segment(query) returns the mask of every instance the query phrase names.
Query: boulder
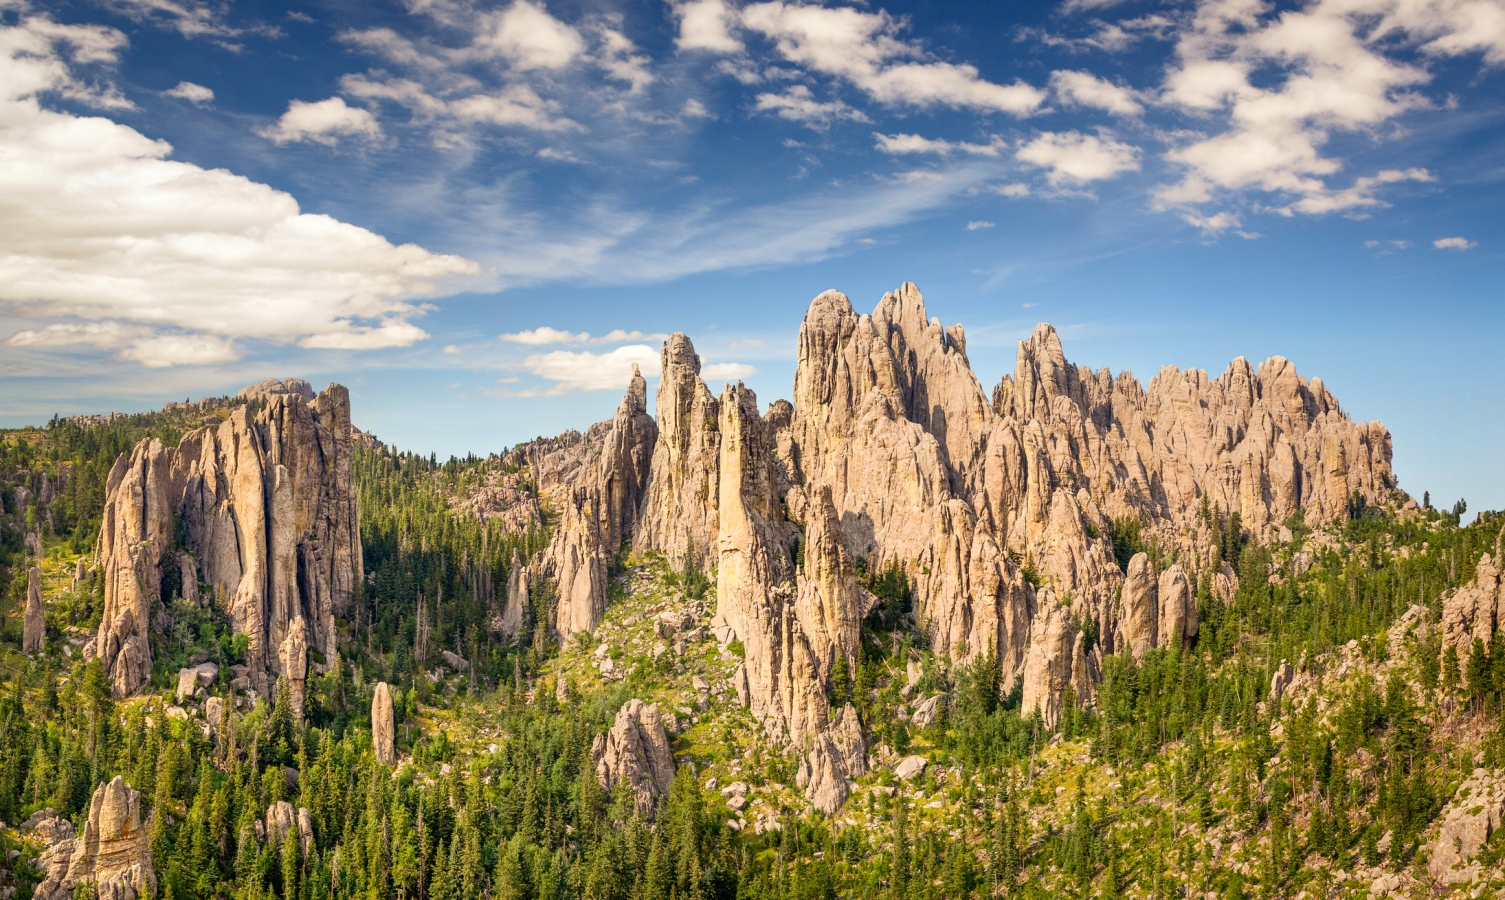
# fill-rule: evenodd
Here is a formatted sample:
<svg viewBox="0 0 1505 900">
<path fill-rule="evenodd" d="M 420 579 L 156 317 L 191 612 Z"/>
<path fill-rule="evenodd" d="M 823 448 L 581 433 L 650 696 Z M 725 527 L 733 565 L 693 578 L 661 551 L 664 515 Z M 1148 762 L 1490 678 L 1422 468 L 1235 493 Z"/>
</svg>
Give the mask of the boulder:
<svg viewBox="0 0 1505 900">
<path fill-rule="evenodd" d="M 894 774 L 902 780 L 908 781 L 923 773 L 929 762 L 924 757 L 916 755 L 904 757 L 894 768 Z"/>
<path fill-rule="evenodd" d="M 293 807 L 288 801 L 278 801 L 268 807 L 265 816 L 265 835 L 268 846 L 280 848 L 287 834 L 294 829 L 297 823 L 297 818 Z"/>
<path fill-rule="evenodd" d="M 911 726 L 918 729 L 928 728 L 934 723 L 942 709 L 946 698 L 946 694 L 937 694 L 923 701 L 916 706 L 910 721 Z"/>
<path fill-rule="evenodd" d="M 197 673 L 195 669 L 185 668 L 178 671 L 175 693 L 175 699 L 180 704 L 193 696 L 198 686 Z"/>
<path fill-rule="evenodd" d="M 646 818 L 653 814 L 656 799 L 667 794 L 675 775 L 674 761 L 668 738 L 657 707 L 632 698 L 619 710 L 612 727 L 606 734 L 597 736 L 592 749 L 598 779 L 608 792 L 620 781 L 626 781 L 633 792 L 638 813 Z"/>
</svg>

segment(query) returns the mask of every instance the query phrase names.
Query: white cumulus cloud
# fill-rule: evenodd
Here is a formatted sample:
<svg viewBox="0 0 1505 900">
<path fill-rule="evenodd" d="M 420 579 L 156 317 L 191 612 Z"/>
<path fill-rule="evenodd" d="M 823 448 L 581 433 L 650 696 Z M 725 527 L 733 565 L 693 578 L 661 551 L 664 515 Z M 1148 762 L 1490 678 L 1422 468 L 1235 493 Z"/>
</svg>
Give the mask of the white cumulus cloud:
<svg viewBox="0 0 1505 900">
<path fill-rule="evenodd" d="M 109 119 L 48 110 L 36 96 L 72 84 L 70 68 L 58 49 L 57 24 L 34 17 L 0 30 L 0 143 L 0 196 L 5 197 L 5 215 L 0 216 L 0 309 L 38 324 L 8 337 L 10 346 L 81 344 L 118 349 L 119 356 L 153 366 L 233 360 L 237 337 L 314 346 L 404 346 L 426 335 L 410 321 L 423 312 L 413 298 L 433 295 L 452 279 L 479 273 L 476 263 L 409 245 L 395 246 L 381 236 L 327 216 L 302 213 L 292 196 L 221 169 L 209 170 L 169 159 L 171 146 Z"/>
<path fill-rule="evenodd" d="M 1097 136 L 1068 131 L 1060 133 L 1043 132 L 1019 147 L 1015 156 L 1021 161 L 1047 170 L 1047 179 L 1054 187 L 1069 183 L 1078 185 L 1111 178 L 1124 172 L 1139 170 L 1139 149 L 1128 144 Z"/>
<path fill-rule="evenodd" d="M 198 105 L 207 105 L 214 100 L 214 92 L 210 88 L 194 83 L 186 81 L 181 81 L 174 87 L 163 92 L 161 96 L 185 100 Z"/>
<path fill-rule="evenodd" d="M 1201 131 L 1171 149 L 1166 158 L 1183 168 L 1182 179 L 1155 192 L 1157 207 L 1182 211 L 1202 205 L 1236 203 L 1250 194 L 1274 197 L 1250 201 L 1280 214 L 1322 214 L 1385 205 L 1376 192 L 1383 185 L 1432 177 L 1423 169 L 1391 169 L 1354 179 L 1342 187 L 1344 162 L 1324 150 L 1332 135 L 1345 132 L 1378 135 L 1382 127 L 1408 111 L 1433 105 L 1419 90 L 1432 80 L 1427 57 L 1480 53 L 1489 65 L 1505 63 L 1505 13 L 1491 0 L 1318 0 L 1293 7 L 1203 0 L 1177 37 L 1176 52 L 1160 94 L 1162 102 L 1200 119 Z"/>
<path fill-rule="evenodd" d="M 1135 91 L 1084 71 L 1058 70 L 1051 74 L 1050 85 L 1062 105 L 1100 109 L 1115 115 L 1138 116 L 1144 111 Z"/>
<path fill-rule="evenodd" d="M 588 332 L 572 332 L 547 326 L 543 326 L 533 329 L 499 335 L 499 339 L 505 342 L 525 345 L 540 346 L 555 344 L 587 343 L 600 344 L 622 343 L 627 341 L 666 340 L 668 335 L 659 333 L 647 333 L 637 330 L 614 329 L 603 335 L 595 336 Z"/>
<path fill-rule="evenodd" d="M 348 106 L 342 97 L 332 97 L 318 102 L 290 101 L 288 108 L 273 126 L 257 130 L 259 135 L 280 145 L 295 142 L 310 141 L 334 147 L 341 139 L 350 137 L 379 140 L 382 135 L 380 125 L 369 110 Z"/>
<path fill-rule="evenodd" d="M 630 381 L 633 364 L 638 365 L 643 376 L 656 376 L 659 372 L 660 353 L 646 344 L 631 344 L 601 353 L 561 350 L 528 356 L 523 363 L 534 375 L 555 383 L 548 393 L 557 394 L 625 388 Z"/>
<path fill-rule="evenodd" d="M 918 45 L 900 38 L 905 23 L 884 11 L 868 12 L 854 8 L 764 2 L 744 7 L 741 17 L 742 26 L 771 40 L 782 59 L 808 70 L 844 80 L 880 104 L 926 108 L 936 106 L 1027 115 L 1037 110 L 1045 99 L 1044 92 L 1021 81 L 1003 85 L 985 80 L 975 66 L 936 60 Z"/>
<path fill-rule="evenodd" d="M 518 70 L 564 68 L 584 53 L 586 43 L 578 30 L 552 16 L 543 5 L 521 0 L 501 10 L 482 15 L 479 25 L 480 34 L 476 42 L 477 48 L 493 50 Z"/>
<path fill-rule="evenodd" d="M 676 38 L 676 46 L 682 50 L 700 50 L 726 54 L 740 53 L 744 48 L 743 43 L 732 35 L 737 13 L 723 0 L 694 0 L 675 4 L 672 9 L 679 22 L 679 32 Z"/>
<path fill-rule="evenodd" d="M 758 373 L 757 368 L 749 364 L 737 363 L 715 363 L 706 365 L 702 368 L 701 375 L 708 383 L 714 381 L 724 381 L 728 382 L 748 378 Z"/>
<path fill-rule="evenodd" d="M 1445 237 L 1433 241 L 1434 248 L 1441 249 L 1459 251 L 1471 249 L 1477 246 L 1477 243 L 1462 237 Z"/>
</svg>

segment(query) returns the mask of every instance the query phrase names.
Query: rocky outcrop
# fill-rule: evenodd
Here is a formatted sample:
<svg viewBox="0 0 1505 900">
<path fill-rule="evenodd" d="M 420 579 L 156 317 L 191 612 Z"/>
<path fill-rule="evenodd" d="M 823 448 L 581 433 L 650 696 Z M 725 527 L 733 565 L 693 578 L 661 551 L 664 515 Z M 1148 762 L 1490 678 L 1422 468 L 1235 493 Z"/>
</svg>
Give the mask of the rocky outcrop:
<svg viewBox="0 0 1505 900">
<path fill-rule="evenodd" d="M 1158 645 L 1159 606 L 1158 599 L 1158 582 L 1149 564 L 1148 556 L 1141 552 L 1131 558 L 1122 587 L 1120 614 L 1120 632 L 1123 642 L 1123 648 L 1132 654 L 1136 660 L 1141 659 L 1146 651 Z"/>
<path fill-rule="evenodd" d="M 377 759 L 389 765 L 396 763 L 394 707 L 390 688 L 386 682 L 376 684 L 371 711 L 373 751 Z"/>
<path fill-rule="evenodd" d="M 1197 633 L 1191 581 L 1215 556 L 1204 510 L 1235 514 L 1256 537 L 1266 537 L 1299 508 L 1311 524 L 1343 516 L 1355 491 L 1369 503 L 1384 501 L 1390 491 L 1390 438 L 1381 424 L 1351 422 L 1319 381 L 1302 379 L 1278 356 L 1257 368 L 1239 359 L 1219 378 L 1167 368 L 1144 388 L 1130 373 L 1093 372 L 1068 362 L 1055 329 L 1043 324 L 1019 346 L 1015 367 L 986 398 L 969 366 L 964 332 L 927 316 L 919 290 L 908 284 L 885 296 L 870 315 L 858 315 L 844 295 L 830 290 L 813 300 L 801 329 L 788 453 L 790 511 L 801 508 L 812 485 L 828 484 L 849 550 L 874 564 L 895 561 L 909 572 L 920 623 L 935 650 L 961 662 L 993 648 L 999 655 L 1007 691 L 1023 673 L 1028 656 L 1035 664 L 1025 693 L 1036 701 L 1042 685 L 1079 682 L 1074 673 L 1095 671 L 1100 654 L 1188 643 Z M 1176 564 L 1157 576 L 1143 559 L 1123 573 L 1115 563 L 1111 538 L 1114 522 L 1135 519 Z M 1070 604 L 1066 616 L 1037 600 L 1020 564 Z M 1101 639 L 1079 655 L 1067 645 L 1067 620 L 1090 626 Z M 1052 642 L 1035 653 L 1034 635 Z M 1050 612 L 1036 627 L 1037 609 Z"/>
<path fill-rule="evenodd" d="M 598 780 L 609 792 L 619 781 L 625 781 L 633 791 L 637 812 L 646 818 L 653 814 L 656 799 L 667 794 L 675 775 L 674 761 L 667 734 L 656 706 L 632 698 L 619 710 L 609 732 L 596 737 L 592 750 Z"/>
<path fill-rule="evenodd" d="M 563 642 L 576 632 L 588 632 L 594 629 L 606 607 L 608 555 L 601 526 L 599 494 L 593 486 L 573 488 L 559 498 L 561 518 L 550 544 L 543 556 L 543 571 L 555 580 L 556 602 L 553 621 L 554 629 Z"/>
<path fill-rule="evenodd" d="M 835 666 L 845 664 L 851 673 L 856 673 L 861 623 L 865 605 L 859 594 L 854 565 L 844 540 L 840 522 L 829 486 L 822 484 L 811 489 L 802 538 L 803 565 L 796 574 L 796 614 L 816 659 L 823 680 L 828 680 Z"/>
<path fill-rule="evenodd" d="M 530 594 L 532 582 L 532 574 L 529 567 L 523 564 L 519 552 L 514 550 L 510 565 L 504 603 L 498 624 L 498 630 L 507 637 L 516 640 L 520 637 L 530 608 Z"/>
<path fill-rule="evenodd" d="M 1442 653 L 1451 649 L 1458 655 L 1460 670 L 1464 668 L 1472 651 L 1474 639 L 1479 639 L 1487 649 L 1491 646 L 1496 631 L 1505 620 L 1505 583 L 1502 579 L 1499 562 L 1499 547 L 1497 543 L 1495 556 L 1487 553 L 1480 557 L 1472 580 L 1443 598 L 1443 607 L 1441 621 Z"/>
<path fill-rule="evenodd" d="M 1047 588 L 1039 593 L 1037 614 L 1033 617 L 1022 675 L 1022 708 L 1027 713 L 1038 711 L 1046 727 L 1053 727 L 1059 720 L 1063 707 L 1063 694 L 1068 686 L 1072 687 L 1080 699 L 1088 696 L 1094 681 L 1092 663 L 1086 652 L 1084 638 L 1069 607 L 1059 602 L 1053 591 Z"/>
<path fill-rule="evenodd" d="M 268 378 L 259 383 L 242 388 L 236 396 L 240 399 L 250 401 L 264 401 L 276 396 L 296 395 L 306 402 L 312 402 L 315 398 L 315 394 L 310 383 L 302 379 L 291 378 L 283 381 L 273 378 Z"/>
<path fill-rule="evenodd" d="M 40 900 L 65 900 L 72 897 L 75 886 L 87 882 L 92 883 L 100 900 L 135 900 L 155 895 L 157 885 L 148 836 L 142 825 L 140 813 L 140 795 L 118 775 L 112 782 L 100 785 L 93 795 L 82 834 L 72 840 L 72 851 L 65 870 L 58 875 L 50 869 L 46 879 L 36 887 L 34 896 Z"/>
<path fill-rule="evenodd" d="M 627 391 L 615 415 L 604 445 L 600 468 L 600 491 L 604 509 L 603 539 L 608 552 L 615 552 L 632 532 L 647 494 L 652 459 L 655 452 L 658 430 L 654 420 L 646 411 L 646 382 L 634 363 L 632 377 Z"/>
<path fill-rule="evenodd" d="M 1178 564 L 1174 564 L 1161 573 L 1157 588 L 1159 608 L 1158 646 L 1179 649 L 1190 648 L 1199 630 L 1198 612 L 1190 582 L 1183 568 Z"/>
<path fill-rule="evenodd" d="M 305 644 L 332 659 L 336 649 L 336 617 L 346 611 L 362 566 L 357 501 L 350 479 L 350 416 L 348 391 L 334 384 L 309 401 L 307 391 L 283 384 L 285 390 L 256 392 L 252 402 L 236 408 L 225 421 L 187 433 L 176 449 L 148 439 L 116 463 L 108 482 L 99 556 L 105 576 L 105 612 L 95 644 L 118 695 L 130 695 L 144 684 L 151 668 L 146 628 L 161 601 L 161 567 L 171 565 L 187 571 L 171 545 L 177 522 L 215 603 L 228 613 L 233 632 L 249 636 L 248 673 L 253 689 L 265 696 L 295 660 L 283 650 L 298 645 L 291 636 L 301 618 Z"/>
<path fill-rule="evenodd" d="M 689 337 L 676 332 L 663 344 L 656 406 L 658 422 L 646 497 L 639 525 L 633 537 L 634 552 L 657 550 L 678 563 L 688 553 L 705 562 L 716 556 L 720 436 L 718 403 L 700 376 L 701 362 Z"/>
<path fill-rule="evenodd" d="M 1475 769 L 1471 776 L 1459 786 L 1452 800 L 1441 814 L 1441 824 L 1428 859 L 1428 873 L 1442 884 L 1453 884 L 1471 881 L 1479 876 L 1481 868 L 1476 858 L 1492 835 L 1500 828 L 1505 812 L 1505 776 L 1499 772 Z"/>
<path fill-rule="evenodd" d="M 106 485 L 106 500 L 97 554 L 104 572 L 104 603 L 102 619 L 93 647 L 117 696 L 129 696 L 147 682 L 151 669 L 151 655 L 147 631 L 154 609 L 160 604 L 161 558 L 173 532 L 173 522 L 179 496 L 173 472 L 176 455 L 154 438 L 140 442 L 129 456 L 121 456 L 113 466 Z"/>
<path fill-rule="evenodd" d="M 42 651 L 45 637 L 45 609 L 42 598 L 41 571 L 37 566 L 29 567 L 27 579 L 27 599 L 24 612 L 23 625 L 22 652 L 28 654 L 34 654 Z"/>
</svg>

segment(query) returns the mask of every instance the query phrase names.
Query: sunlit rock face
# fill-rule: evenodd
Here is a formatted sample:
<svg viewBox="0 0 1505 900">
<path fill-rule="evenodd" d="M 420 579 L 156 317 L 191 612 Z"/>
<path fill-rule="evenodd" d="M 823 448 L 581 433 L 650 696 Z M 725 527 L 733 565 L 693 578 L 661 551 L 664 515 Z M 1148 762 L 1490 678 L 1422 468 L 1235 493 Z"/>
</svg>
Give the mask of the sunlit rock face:
<svg viewBox="0 0 1505 900">
<path fill-rule="evenodd" d="M 234 633 L 249 636 L 248 673 L 254 690 L 268 696 L 280 675 L 289 677 L 297 700 L 307 673 L 310 647 L 331 659 L 336 648 L 336 617 L 345 613 L 362 570 L 358 505 L 350 474 L 351 434 L 348 390 L 333 384 L 310 401 L 300 390 L 261 391 L 221 422 L 188 432 L 175 448 L 148 439 L 117 461 L 109 477 L 98 556 L 105 579 L 105 611 L 92 651 L 102 659 L 117 696 L 131 695 L 147 682 L 151 666 L 148 630 L 161 611 L 164 566 L 198 573 L 213 601 L 228 613 Z M 173 545 L 178 536 L 198 565 L 183 566 Z"/>
</svg>

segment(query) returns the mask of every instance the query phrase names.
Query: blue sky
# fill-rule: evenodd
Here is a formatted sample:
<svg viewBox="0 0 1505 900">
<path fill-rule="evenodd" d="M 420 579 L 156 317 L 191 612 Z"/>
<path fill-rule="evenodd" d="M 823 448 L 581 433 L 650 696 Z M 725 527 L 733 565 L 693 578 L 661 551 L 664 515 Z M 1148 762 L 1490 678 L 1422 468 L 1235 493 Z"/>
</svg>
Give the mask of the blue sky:
<svg viewBox="0 0 1505 900">
<path fill-rule="evenodd" d="M 679 329 L 693 337 L 713 386 L 740 377 L 766 402 L 789 393 L 799 319 L 811 297 L 834 286 L 864 310 L 905 280 L 918 283 L 934 316 L 966 325 L 970 359 L 986 389 L 1012 367 L 1016 342 L 1042 320 L 1057 325 L 1073 362 L 1151 377 L 1163 364 L 1221 372 L 1233 357 L 1284 356 L 1327 383 L 1352 415 L 1391 427 L 1402 486 L 1477 509 L 1505 507 L 1505 287 L 1505 0 L 1376 0 L 1003 3 L 471 2 L 200 3 L 195 0 L 0 1 L 0 424 L 15 426 L 69 413 L 146 409 L 276 376 L 350 385 L 357 423 L 407 450 L 481 454 L 609 416 L 635 360 L 652 376 L 662 334 Z"/>
</svg>

